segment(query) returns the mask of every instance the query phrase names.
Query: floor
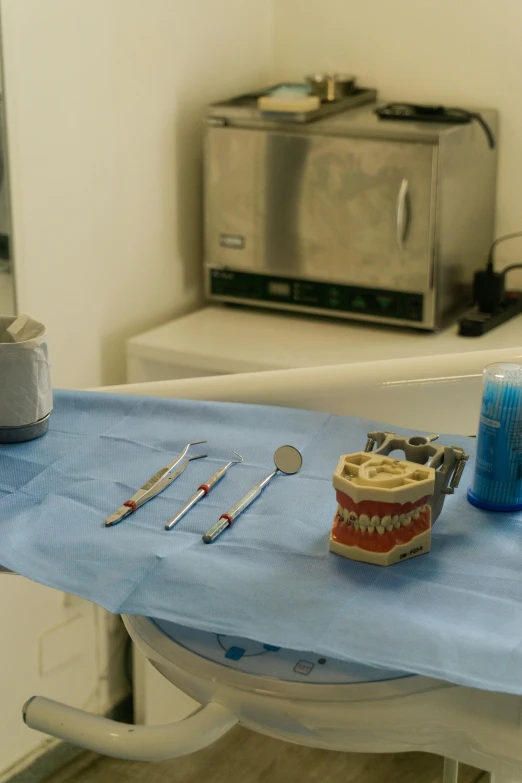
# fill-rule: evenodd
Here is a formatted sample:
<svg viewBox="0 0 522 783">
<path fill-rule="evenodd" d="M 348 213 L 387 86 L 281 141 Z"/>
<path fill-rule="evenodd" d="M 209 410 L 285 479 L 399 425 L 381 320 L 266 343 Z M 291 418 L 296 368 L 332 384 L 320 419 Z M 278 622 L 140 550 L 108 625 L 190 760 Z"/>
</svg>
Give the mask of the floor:
<svg viewBox="0 0 522 783">
<path fill-rule="evenodd" d="M 92 754 L 86 754 L 47 780 L 46 783 L 164 783 L 294 783 L 411 783 L 442 783 L 442 759 L 426 754 L 374 755 L 354 755 L 306 748 L 288 744 L 259 735 L 238 727 L 209 748 L 187 757 L 159 763 L 130 762 L 98 757 Z M 462 766 L 458 783 L 488 783 L 489 777 L 472 768 Z"/>
</svg>

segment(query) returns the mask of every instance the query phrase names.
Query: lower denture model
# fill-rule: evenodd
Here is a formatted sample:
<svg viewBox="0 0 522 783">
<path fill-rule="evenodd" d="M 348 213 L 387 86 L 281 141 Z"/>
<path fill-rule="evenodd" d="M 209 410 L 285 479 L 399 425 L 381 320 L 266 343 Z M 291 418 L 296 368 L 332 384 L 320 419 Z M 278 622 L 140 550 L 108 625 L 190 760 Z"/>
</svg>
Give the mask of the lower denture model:
<svg viewBox="0 0 522 783">
<path fill-rule="evenodd" d="M 431 445 L 436 436 L 415 436 L 407 438 L 387 432 L 374 432 L 369 434 L 366 450 L 342 456 L 332 478 L 338 504 L 329 543 L 329 550 L 350 559 L 378 565 L 390 565 L 429 552 L 431 547 L 432 526 L 440 514 L 446 494 L 453 494 L 459 482 L 468 457 L 460 448 Z M 398 450 L 404 451 L 406 459 L 392 458 L 389 453 Z"/>
</svg>

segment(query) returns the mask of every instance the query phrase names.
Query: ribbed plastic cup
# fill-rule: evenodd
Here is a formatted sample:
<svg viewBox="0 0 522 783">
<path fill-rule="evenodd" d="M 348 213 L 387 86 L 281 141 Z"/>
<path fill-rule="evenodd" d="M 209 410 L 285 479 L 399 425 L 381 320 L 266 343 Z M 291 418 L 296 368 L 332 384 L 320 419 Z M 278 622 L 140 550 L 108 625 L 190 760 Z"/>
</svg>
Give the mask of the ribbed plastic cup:
<svg viewBox="0 0 522 783">
<path fill-rule="evenodd" d="M 484 384 L 482 404 L 477 441 L 477 455 L 473 482 L 468 491 L 468 499 L 474 505 L 491 511 L 509 511 L 522 510 L 522 368 L 520 364 L 506 362 L 489 365 L 484 369 Z"/>
</svg>

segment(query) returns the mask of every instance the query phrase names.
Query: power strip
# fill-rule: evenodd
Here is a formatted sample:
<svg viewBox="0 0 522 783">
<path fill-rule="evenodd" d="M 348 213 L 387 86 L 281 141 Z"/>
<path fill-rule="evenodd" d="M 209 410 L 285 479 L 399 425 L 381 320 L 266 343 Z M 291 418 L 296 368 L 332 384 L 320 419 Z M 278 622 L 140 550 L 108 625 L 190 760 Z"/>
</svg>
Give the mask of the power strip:
<svg viewBox="0 0 522 783">
<path fill-rule="evenodd" d="M 486 313 L 482 312 L 476 307 L 467 313 L 459 322 L 459 335 L 467 337 L 479 337 L 505 322 L 522 313 L 522 292 L 515 291 L 507 292 L 507 297 L 503 304 L 492 313 Z"/>
</svg>

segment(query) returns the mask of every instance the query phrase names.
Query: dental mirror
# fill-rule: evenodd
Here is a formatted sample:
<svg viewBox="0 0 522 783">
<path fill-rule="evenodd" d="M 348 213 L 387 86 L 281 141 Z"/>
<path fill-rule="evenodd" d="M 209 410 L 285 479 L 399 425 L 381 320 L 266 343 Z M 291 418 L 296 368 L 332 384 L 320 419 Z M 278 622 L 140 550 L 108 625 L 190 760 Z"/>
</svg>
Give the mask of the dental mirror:
<svg viewBox="0 0 522 783">
<path fill-rule="evenodd" d="M 231 526 L 240 514 L 244 512 L 259 495 L 263 490 L 279 472 L 289 475 L 296 474 L 300 469 L 302 465 L 302 456 L 296 448 L 288 445 L 277 448 L 274 456 L 275 470 L 261 482 L 253 487 L 251 490 L 226 513 L 222 515 L 216 524 L 208 531 L 202 537 L 203 542 L 207 544 L 211 543 L 223 533 L 227 528 Z"/>
<path fill-rule="evenodd" d="M 277 469 L 281 472 L 288 475 L 296 474 L 302 468 L 302 456 L 298 450 L 292 446 L 286 445 L 278 448 L 274 455 L 274 462 Z"/>
</svg>

